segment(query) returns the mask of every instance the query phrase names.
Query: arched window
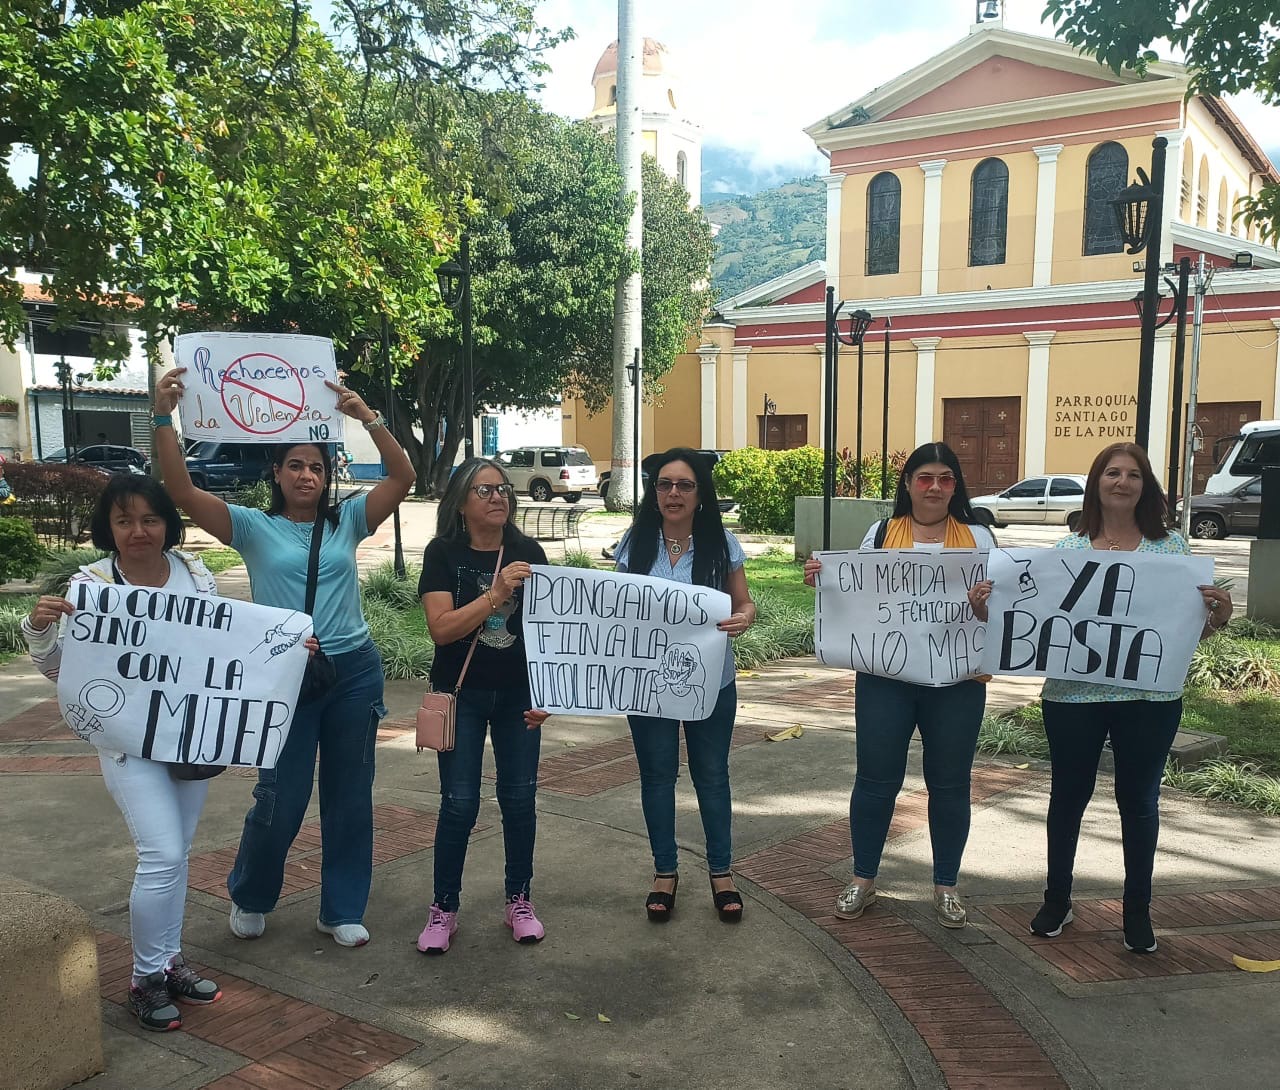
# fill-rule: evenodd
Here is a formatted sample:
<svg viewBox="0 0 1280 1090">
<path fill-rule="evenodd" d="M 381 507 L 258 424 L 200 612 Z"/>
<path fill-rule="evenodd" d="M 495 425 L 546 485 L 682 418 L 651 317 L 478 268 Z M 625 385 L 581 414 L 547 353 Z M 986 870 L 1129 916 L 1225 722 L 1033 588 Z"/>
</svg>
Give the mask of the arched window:
<svg viewBox="0 0 1280 1090">
<path fill-rule="evenodd" d="M 676 161 L 676 179 L 681 186 L 688 190 L 687 179 L 687 172 L 688 166 L 686 153 L 681 151 L 677 154 Z"/>
<path fill-rule="evenodd" d="M 615 84 L 610 86 L 609 95 L 609 105 L 617 105 L 617 86 Z"/>
<path fill-rule="evenodd" d="M 892 172 L 884 172 L 873 178 L 867 188 L 866 275 L 890 274 L 899 272 L 901 204 L 901 183 Z"/>
<path fill-rule="evenodd" d="M 1220 181 L 1218 197 L 1217 220 L 1217 229 L 1219 233 L 1227 233 L 1230 220 L 1229 198 L 1227 184 L 1225 178 Z"/>
<path fill-rule="evenodd" d="M 1083 253 L 1087 256 L 1122 252 L 1123 248 L 1122 235 L 1111 203 L 1127 184 L 1128 156 L 1123 146 L 1113 141 L 1098 146 L 1089 156 L 1086 171 L 1086 203 Z"/>
<path fill-rule="evenodd" d="M 1003 264 L 1006 258 L 1007 221 L 1009 176 L 1007 167 L 999 158 L 990 158 L 979 163 L 972 175 L 971 192 L 969 266 L 979 266 Z"/>
<path fill-rule="evenodd" d="M 1208 227 L 1208 203 L 1210 182 L 1208 156 L 1202 156 L 1200 162 L 1197 190 L 1196 205 L 1196 222 L 1198 226 Z"/>
<path fill-rule="evenodd" d="M 1180 181 L 1180 191 L 1179 214 L 1183 222 L 1192 223 L 1192 196 L 1194 185 L 1194 150 L 1190 138 L 1186 138 L 1184 143 L 1182 169 Z"/>
</svg>

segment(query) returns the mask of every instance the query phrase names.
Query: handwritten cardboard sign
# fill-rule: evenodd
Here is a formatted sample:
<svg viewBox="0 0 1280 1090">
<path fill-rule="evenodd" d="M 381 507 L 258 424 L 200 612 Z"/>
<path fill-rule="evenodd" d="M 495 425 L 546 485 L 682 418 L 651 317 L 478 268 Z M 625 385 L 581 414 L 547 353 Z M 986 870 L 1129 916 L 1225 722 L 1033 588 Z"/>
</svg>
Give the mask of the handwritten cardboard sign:
<svg viewBox="0 0 1280 1090">
<path fill-rule="evenodd" d="M 819 551 L 823 566 L 818 578 L 815 614 L 815 650 L 822 663 L 928 686 L 948 685 L 980 674 L 985 626 L 975 618 L 966 598 L 968 588 L 984 577 L 984 553 L 979 550 L 907 550 Z"/>
<path fill-rule="evenodd" d="M 712 589 L 645 576 L 571 568 L 535 565 L 525 588 L 524 633 L 533 706 L 541 710 L 611 715 L 630 714 L 686 720 L 702 720 L 712 713 L 719 691 L 728 639 L 715 625 L 731 614 L 730 596 Z"/>
<path fill-rule="evenodd" d="M 178 365 L 187 368 L 179 410 L 185 438 L 271 444 L 289 442 L 334 443 L 343 439 L 343 416 L 336 409 L 336 394 L 323 383 L 339 379 L 331 340 L 321 337 L 283 334 L 195 333 L 175 337 L 175 358 Z"/>
<path fill-rule="evenodd" d="M 988 571 L 993 582 L 984 665 L 990 673 L 1041 676 L 1170 693 L 1181 689 L 1205 620 L 1204 601 L 1196 586 L 1213 582 L 1212 558 L 1131 552 L 1013 548 L 991 550 Z"/>
<path fill-rule="evenodd" d="M 82 582 L 73 584 L 69 593 L 75 611 L 67 618 L 58 684 L 58 699 L 66 722 L 77 735 L 99 747 L 163 762 L 238 765 L 273 768 L 288 735 L 308 654 L 303 641 L 312 633 L 312 621 L 306 614 L 207 595 L 174 593 L 146 588 Z"/>
</svg>

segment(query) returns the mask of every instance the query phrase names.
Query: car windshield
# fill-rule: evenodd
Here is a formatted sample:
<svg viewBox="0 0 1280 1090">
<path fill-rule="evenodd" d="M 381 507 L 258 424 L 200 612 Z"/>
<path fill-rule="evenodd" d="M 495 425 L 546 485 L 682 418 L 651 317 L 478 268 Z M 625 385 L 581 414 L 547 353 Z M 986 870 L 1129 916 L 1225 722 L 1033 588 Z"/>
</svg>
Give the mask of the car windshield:
<svg viewBox="0 0 1280 1090">
<path fill-rule="evenodd" d="M 210 459 L 216 456 L 219 444 L 211 441 L 200 441 L 192 444 L 187 456 L 200 459 Z"/>
<path fill-rule="evenodd" d="M 594 464 L 586 451 L 582 450 L 567 450 L 565 453 L 565 464 L 575 466 L 593 466 Z"/>
</svg>

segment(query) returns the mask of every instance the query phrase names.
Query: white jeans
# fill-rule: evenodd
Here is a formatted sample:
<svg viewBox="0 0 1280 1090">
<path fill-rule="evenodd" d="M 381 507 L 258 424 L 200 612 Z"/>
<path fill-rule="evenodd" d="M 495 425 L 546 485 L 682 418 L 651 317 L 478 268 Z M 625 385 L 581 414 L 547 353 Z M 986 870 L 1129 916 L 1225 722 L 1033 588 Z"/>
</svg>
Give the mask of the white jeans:
<svg viewBox="0 0 1280 1090">
<path fill-rule="evenodd" d="M 179 952 L 186 896 L 189 852 L 208 790 L 208 780 L 180 781 L 173 778 L 166 764 L 130 756 L 99 753 L 104 782 L 125 819 L 137 851 L 137 864 L 130 900 L 130 920 L 135 978 L 165 970 Z"/>
</svg>

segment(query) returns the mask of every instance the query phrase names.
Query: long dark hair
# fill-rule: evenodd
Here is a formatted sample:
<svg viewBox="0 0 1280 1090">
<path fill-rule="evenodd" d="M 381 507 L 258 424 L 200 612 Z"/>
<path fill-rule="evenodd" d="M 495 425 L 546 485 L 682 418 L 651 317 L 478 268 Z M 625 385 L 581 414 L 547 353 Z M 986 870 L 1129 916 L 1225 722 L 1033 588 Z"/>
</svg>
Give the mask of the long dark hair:
<svg viewBox="0 0 1280 1090">
<path fill-rule="evenodd" d="M 459 541 L 470 542 L 470 536 L 462 513 L 477 474 L 485 468 L 497 470 L 506 485 L 511 486 L 511 481 L 502 465 L 492 459 L 473 457 L 456 467 L 450 478 L 445 492 L 438 506 L 436 536 L 448 542 Z M 515 524 L 515 515 L 517 504 L 515 491 L 512 487 L 508 497 L 508 517 L 503 529 L 503 545 L 509 545 L 530 540 Z"/>
<path fill-rule="evenodd" d="M 115 554 L 116 547 L 111 525 L 111 510 L 116 507 L 125 512 L 130 501 L 136 497 L 147 503 L 155 513 L 165 521 L 166 529 L 163 551 L 167 551 L 183 542 L 184 526 L 181 515 L 173 501 L 161 483 L 150 476 L 130 473 L 116 473 L 110 477 L 92 514 L 90 523 L 91 539 L 94 546 L 102 551 Z"/>
<path fill-rule="evenodd" d="M 899 475 L 893 518 L 912 514 L 909 479 L 920 466 L 935 462 L 942 463 L 950 469 L 956 478 L 956 485 L 948 507 L 948 514 L 962 524 L 976 524 L 977 520 L 973 512 L 958 457 L 950 446 L 941 442 L 931 442 L 917 447 L 907 459 Z"/>
<path fill-rule="evenodd" d="M 283 466 L 291 451 L 301 446 L 312 446 L 319 450 L 324 467 L 325 478 L 318 506 L 317 515 L 324 518 L 336 529 L 339 518 L 339 504 L 330 502 L 330 494 L 333 481 L 333 464 L 332 453 L 328 444 L 305 442 L 296 442 L 276 445 L 271 462 L 274 469 L 278 470 Z M 273 473 L 269 482 L 271 494 L 271 500 L 267 511 L 268 515 L 282 515 L 285 509 L 285 503 L 283 493 Z"/>
<path fill-rule="evenodd" d="M 676 447 L 667 451 L 656 458 L 628 535 L 627 570 L 636 574 L 649 574 L 657 558 L 662 519 L 657 499 L 656 482 L 665 466 L 681 460 L 690 466 L 696 483 L 699 503 L 693 518 L 692 532 L 694 549 L 693 582 L 721 590 L 729 572 L 729 552 L 709 459 L 691 448 Z"/>
<path fill-rule="evenodd" d="M 1161 540 L 1169 535 L 1169 511 L 1167 497 L 1154 474 L 1147 453 L 1139 446 L 1130 442 L 1117 442 L 1106 447 L 1097 455 L 1088 473 L 1077 532 L 1081 536 L 1091 540 L 1102 532 L 1102 514 L 1100 498 L 1100 480 L 1111 459 L 1119 454 L 1128 455 L 1137 463 L 1143 479 L 1143 489 L 1134 511 L 1135 521 L 1144 538 L 1151 540 Z"/>
</svg>

